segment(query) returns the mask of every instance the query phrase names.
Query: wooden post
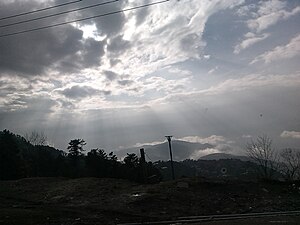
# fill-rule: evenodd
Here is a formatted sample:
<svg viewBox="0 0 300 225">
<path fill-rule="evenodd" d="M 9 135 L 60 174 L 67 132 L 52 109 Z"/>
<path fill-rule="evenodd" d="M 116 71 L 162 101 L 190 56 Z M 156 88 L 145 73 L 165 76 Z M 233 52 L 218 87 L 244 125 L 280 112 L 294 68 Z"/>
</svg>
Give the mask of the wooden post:
<svg viewBox="0 0 300 225">
<path fill-rule="evenodd" d="M 147 181 L 147 175 L 146 166 L 145 153 L 143 148 L 140 149 L 140 154 L 141 156 L 140 161 L 142 169 L 143 182 L 146 183 Z"/>
</svg>

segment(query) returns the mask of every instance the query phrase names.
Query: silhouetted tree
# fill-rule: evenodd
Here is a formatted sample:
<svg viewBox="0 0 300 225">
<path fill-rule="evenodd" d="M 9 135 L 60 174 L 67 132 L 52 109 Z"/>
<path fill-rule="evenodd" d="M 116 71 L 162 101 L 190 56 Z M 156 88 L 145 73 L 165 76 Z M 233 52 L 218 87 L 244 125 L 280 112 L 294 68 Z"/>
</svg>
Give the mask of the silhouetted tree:
<svg viewBox="0 0 300 225">
<path fill-rule="evenodd" d="M 74 156 L 76 157 L 82 155 L 82 152 L 85 151 L 83 148 L 84 145 L 86 145 L 86 142 L 82 139 L 74 139 L 69 142 L 68 151 L 69 149 L 69 154 L 70 156 Z"/>
<path fill-rule="evenodd" d="M 48 146 L 37 145 L 35 146 L 34 147 L 34 152 L 32 153 L 33 163 L 35 167 L 35 172 L 34 176 L 45 176 L 49 177 L 56 176 L 57 172 L 57 168 L 59 165 L 57 159 L 61 156 L 62 152 L 53 148 Z"/>
<path fill-rule="evenodd" d="M 117 162 L 117 160 L 118 160 L 116 155 L 112 152 L 110 152 L 108 156 L 108 159 L 112 161 L 113 162 Z"/>
<path fill-rule="evenodd" d="M 147 162 L 146 164 L 147 178 L 146 182 L 149 183 L 157 183 L 161 181 L 162 179 L 162 175 L 160 171 L 157 167 L 154 166 L 152 162 Z"/>
<path fill-rule="evenodd" d="M 300 179 L 300 152 L 294 149 L 288 148 L 287 148 L 283 150 L 280 155 L 281 157 L 281 163 L 280 161 L 281 169 L 281 173 L 284 175 L 285 179 L 290 181 Z"/>
<path fill-rule="evenodd" d="M 138 167 L 139 163 L 139 159 L 137 155 L 133 153 L 129 154 L 128 152 L 127 155 L 124 159 L 124 161 L 125 165 L 129 167 L 130 168 L 134 168 Z"/>
<path fill-rule="evenodd" d="M 71 169 L 68 163 L 67 162 L 66 157 L 67 159 L 67 155 L 66 153 L 61 151 L 61 154 L 58 155 L 54 162 L 55 166 L 54 172 L 55 176 L 59 176 L 66 177 L 70 176 L 71 172 Z"/>
<path fill-rule="evenodd" d="M 86 156 L 82 153 L 84 150 L 83 148 L 86 143 L 83 139 L 75 139 L 70 141 L 68 147 L 69 153 L 55 149 L 52 147 L 41 145 L 33 141 L 36 145 L 31 144 L 30 142 L 23 137 L 14 134 L 6 130 L 0 132 L 0 180 L 16 179 L 25 177 L 48 176 L 57 176 L 76 177 L 89 176 L 102 177 L 123 178 L 139 182 L 145 182 L 145 176 L 143 176 L 141 163 L 138 156 L 134 154 L 127 154 L 123 163 L 119 161 L 116 155 L 112 151 L 108 154 L 102 149 L 92 149 Z M 154 166 L 150 163 L 144 163 L 142 168 L 148 171 L 147 175 L 150 176 L 157 173 Z M 34 134 L 33 136 L 37 137 L 39 135 Z"/>
<path fill-rule="evenodd" d="M 262 136 L 258 136 L 256 140 L 252 140 L 249 144 L 248 142 L 246 146 L 246 151 L 248 155 L 253 161 L 259 165 L 258 175 L 262 178 L 265 179 L 272 179 L 275 171 L 277 170 L 278 166 L 278 155 L 274 148 L 272 146 L 272 141 L 268 136 L 264 135 Z"/>
<path fill-rule="evenodd" d="M 86 163 L 87 171 L 89 176 L 102 177 L 108 177 L 109 160 L 107 155 L 103 149 L 93 149 L 87 154 L 86 159 Z"/>
<path fill-rule="evenodd" d="M 153 162 L 147 162 L 143 163 L 139 157 L 136 154 L 132 153 L 127 153 L 127 155 L 124 159 L 123 170 L 124 178 L 127 179 L 137 182 L 142 183 L 144 182 L 149 183 L 155 183 L 160 181 L 162 177 L 160 171 L 151 163 Z"/>
<path fill-rule="evenodd" d="M 3 130 L 0 134 L 0 179 L 3 180 L 16 179 L 26 176 L 23 172 L 24 166 L 24 162 L 22 159 L 20 149 L 17 142 L 17 138 L 14 134 L 7 130 Z"/>
<path fill-rule="evenodd" d="M 109 165 L 109 177 L 116 178 L 120 177 L 120 173 L 119 169 L 120 167 L 120 163 L 119 163 L 116 155 L 112 152 L 111 151 L 108 155 Z"/>
<path fill-rule="evenodd" d="M 123 169 L 122 172 L 125 179 L 128 179 L 134 181 L 138 181 L 142 180 L 142 168 L 138 168 L 139 166 L 139 159 L 137 155 L 133 153 L 127 153 L 127 155 L 124 159 L 124 164 L 122 165 Z"/>
<path fill-rule="evenodd" d="M 84 156 L 82 152 L 85 151 L 83 148 L 83 146 L 87 144 L 86 143 L 83 139 L 74 139 L 69 142 L 69 144 L 68 148 L 69 152 L 68 156 L 70 165 L 72 169 L 71 170 L 70 176 L 73 177 L 78 177 L 83 176 L 85 164 Z"/>
<path fill-rule="evenodd" d="M 45 134 L 43 133 L 45 132 L 32 131 L 30 134 L 26 133 L 25 135 L 25 139 L 30 143 L 33 145 L 45 145 L 47 141 L 47 138 Z"/>
</svg>

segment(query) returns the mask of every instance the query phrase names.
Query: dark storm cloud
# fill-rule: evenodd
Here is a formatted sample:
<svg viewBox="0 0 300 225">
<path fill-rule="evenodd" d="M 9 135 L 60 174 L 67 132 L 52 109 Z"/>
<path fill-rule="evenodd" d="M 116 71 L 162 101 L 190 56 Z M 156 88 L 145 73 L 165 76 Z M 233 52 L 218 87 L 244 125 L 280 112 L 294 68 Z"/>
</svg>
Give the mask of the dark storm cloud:
<svg viewBox="0 0 300 225">
<path fill-rule="evenodd" d="M 99 33 L 104 36 L 113 36 L 117 34 L 122 30 L 125 23 L 125 17 L 124 13 L 119 13 L 113 15 L 94 19 L 94 20 L 85 21 L 82 23 L 88 24 L 92 24 L 90 23 L 94 22 L 97 28 Z M 122 10 L 125 1 L 118 1 L 113 3 L 96 7 L 81 11 L 81 18 L 104 14 L 111 12 L 114 12 Z M 99 0 L 89 0 L 88 2 L 84 1 L 79 5 L 83 5 L 81 6 L 93 5 L 99 3 Z M 59 0 L 55 1 L 58 3 L 61 1 Z M 103 2 L 105 1 L 100 1 Z"/>
<path fill-rule="evenodd" d="M 61 108 L 65 109 L 72 110 L 76 108 L 74 104 L 72 102 L 61 99 L 60 99 L 56 101 L 60 104 Z"/>
<path fill-rule="evenodd" d="M 99 62 L 100 58 L 104 55 L 104 46 L 103 42 L 97 41 L 91 38 L 90 38 L 85 41 L 85 43 L 84 48 L 82 54 L 83 54 L 82 58 L 85 66 L 90 66 L 99 65 L 100 61 Z"/>
<path fill-rule="evenodd" d="M 53 30 L 42 31 L 37 33 L 23 34 L 25 35 L 2 39 L 1 38 L 0 47 L 0 71 L 12 71 L 19 74 L 36 75 L 43 72 L 53 64 L 58 62 L 67 56 L 75 54 L 79 49 L 82 32 L 69 26 L 64 29 L 59 29 L 58 33 L 51 31 Z"/>
<path fill-rule="evenodd" d="M 111 81 L 115 80 L 116 78 L 117 80 L 118 75 L 119 74 L 117 74 L 112 71 L 104 71 L 104 74 L 107 79 Z"/>
<path fill-rule="evenodd" d="M 118 83 L 119 84 L 123 86 L 131 86 L 134 82 L 135 81 L 129 80 L 119 80 Z"/>
<path fill-rule="evenodd" d="M 71 88 L 67 88 L 62 91 L 60 91 L 61 94 L 68 98 L 73 99 L 80 99 L 84 98 L 89 97 L 100 94 L 107 95 L 111 94 L 110 93 L 110 91 L 101 91 L 88 86 L 80 86 L 76 85 L 78 86 L 72 86 Z"/>
<path fill-rule="evenodd" d="M 4 104 L 5 108 L 0 108 L 0 116 L 2 120 L 0 120 L 0 124 L 8 124 L 13 121 L 8 120 L 8 118 L 18 120 L 22 120 L 22 118 L 26 118 L 26 122 L 25 119 L 22 124 L 25 126 L 28 120 L 33 121 L 38 118 L 34 118 L 36 113 L 40 114 L 40 117 L 47 118 L 48 114 L 53 112 L 52 107 L 57 106 L 57 102 L 51 99 L 47 96 L 30 96 L 22 94 L 17 94 L 6 99 L 6 103 Z"/>
<path fill-rule="evenodd" d="M 17 87 L 11 86 L 11 85 L 7 83 L 3 83 L 3 86 L 0 82 L 0 97 L 5 97 L 9 94 L 19 91 L 31 91 L 32 88 L 31 85 L 26 85 L 26 87 Z"/>
<path fill-rule="evenodd" d="M 118 65 L 116 64 L 123 62 L 119 59 L 115 59 L 114 58 L 110 59 L 110 64 L 112 67 L 116 65 Z"/>
<path fill-rule="evenodd" d="M 70 25 L 67 25 L 59 27 L 13 36 L 0 39 L 0 72 L 12 72 L 18 75 L 39 75 L 44 74 L 47 69 L 55 68 L 63 71 L 64 72 L 72 72 L 75 70 L 99 65 L 104 52 L 104 45 L 105 43 L 91 39 L 84 40 L 82 31 Z M 26 4 L 21 4 L 21 2 L 13 2 L 9 4 L 0 3 L 0 11 L 5 11 L 5 13 L 1 12 L 0 15 L 12 15 L 16 13 L 16 9 L 20 8 L 23 11 L 29 11 L 34 8 L 41 8 L 40 3 L 34 2 L 26 2 Z M 11 28 L 0 28 L 2 34 L 43 26 L 55 23 L 58 21 L 65 21 L 65 18 L 59 18 L 49 19 Z M 1 24 L 7 24 L 7 21 L 1 21 Z"/>
<path fill-rule="evenodd" d="M 111 53 L 115 54 L 119 54 L 123 52 L 131 46 L 131 44 L 130 42 L 123 39 L 121 35 L 118 36 L 110 40 L 110 44 L 107 46 L 107 50 Z"/>
<path fill-rule="evenodd" d="M 124 86 L 130 86 L 134 84 L 135 82 L 133 80 L 127 79 L 131 76 L 127 75 L 122 74 L 122 75 L 116 73 L 112 71 L 103 71 L 104 74 L 106 78 L 109 82 L 114 82 L 114 81 L 118 83 L 119 85 Z"/>
<path fill-rule="evenodd" d="M 60 61 L 57 67 L 58 70 L 62 72 L 75 72 L 82 69 L 87 68 L 89 68 L 100 65 L 101 61 L 101 58 L 104 54 L 104 48 L 105 42 L 97 41 L 91 38 L 88 39 L 83 41 L 80 41 L 81 46 L 80 46 L 75 54 L 71 54 L 66 56 L 65 58 Z"/>
<path fill-rule="evenodd" d="M 49 125 L 47 124 L 49 117 L 53 112 L 52 106 L 53 107 L 57 106 L 57 102 L 50 99 L 46 96 L 42 97 L 41 96 L 37 97 L 33 97 L 19 96 L 19 101 L 25 101 L 27 107 L 21 107 L 20 109 L 20 104 L 7 106 L 4 110 L 0 106 L 0 130 L 7 129 L 11 130 L 11 131 L 22 135 L 23 134 L 30 132 L 33 130 L 45 130 Z M 19 107 L 18 110 L 14 110 L 14 107 Z M 12 102 L 10 103 L 14 104 L 17 102 Z"/>
<path fill-rule="evenodd" d="M 61 93 L 62 94 L 66 97 L 73 99 L 83 98 L 95 95 L 97 94 L 98 90 L 95 89 L 91 87 L 85 86 L 72 86 L 74 87 L 64 89 Z"/>
<path fill-rule="evenodd" d="M 138 26 L 142 24 L 145 20 L 146 19 L 149 12 L 149 8 L 144 8 L 140 9 L 138 12 L 137 10 L 136 17 L 136 25 Z M 148 0 L 144 0 L 143 3 L 144 4 L 148 4 L 151 2 Z"/>
</svg>

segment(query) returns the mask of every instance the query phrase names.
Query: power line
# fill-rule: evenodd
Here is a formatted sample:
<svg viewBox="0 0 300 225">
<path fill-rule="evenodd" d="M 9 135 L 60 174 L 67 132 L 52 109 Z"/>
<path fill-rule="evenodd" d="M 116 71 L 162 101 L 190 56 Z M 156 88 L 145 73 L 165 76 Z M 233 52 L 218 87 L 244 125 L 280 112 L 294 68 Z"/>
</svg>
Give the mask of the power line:
<svg viewBox="0 0 300 225">
<path fill-rule="evenodd" d="M 44 19 L 57 16 L 69 13 L 83 10 L 87 9 L 104 5 L 119 1 L 120 0 L 110 0 L 112 1 L 104 2 L 92 5 L 79 8 L 70 10 L 57 13 L 47 15 L 40 17 L 35 18 L 21 21 L 16 22 L 3 25 L 0 25 L 0 28 L 2 28 L 17 25 L 30 22 Z"/>
<path fill-rule="evenodd" d="M 0 18 L 0 20 L 2 20 L 18 17 L 31 14 L 39 12 L 44 11 L 51 9 L 60 7 L 68 5 L 77 3 L 83 1 L 81 0 L 76 0 L 74 1 L 61 4 L 48 7 L 40 9 L 39 9 L 32 11 L 22 13 L 9 16 Z"/>
<path fill-rule="evenodd" d="M 101 14 L 93 16 L 80 19 L 73 20 L 65 22 L 55 24 L 41 27 L 34 28 L 26 30 L 14 32 L 6 34 L 0 35 L 0 38 L 16 35 L 32 32 L 51 28 L 65 25 L 77 22 L 79 22 L 92 19 L 97 18 L 103 17 L 120 13 L 130 11 L 148 7 L 155 5 L 161 4 L 167 2 L 171 1 L 169 0 L 161 0 L 163 1 L 154 2 L 147 4 L 134 7 L 116 11 L 103 14 Z"/>
<path fill-rule="evenodd" d="M 152 162 L 151 158 L 150 158 L 146 152 L 145 153 L 145 154 L 150 161 Z"/>
</svg>

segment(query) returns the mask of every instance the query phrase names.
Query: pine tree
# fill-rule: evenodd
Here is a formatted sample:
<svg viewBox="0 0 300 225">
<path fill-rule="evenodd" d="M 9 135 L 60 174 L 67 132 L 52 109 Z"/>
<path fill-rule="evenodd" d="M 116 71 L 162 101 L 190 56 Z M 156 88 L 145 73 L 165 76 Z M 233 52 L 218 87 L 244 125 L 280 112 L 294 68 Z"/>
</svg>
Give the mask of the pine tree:
<svg viewBox="0 0 300 225">
<path fill-rule="evenodd" d="M 86 151 L 83 148 L 84 145 L 86 145 L 86 142 L 82 139 L 74 139 L 69 142 L 68 151 L 69 149 L 69 155 L 71 156 L 78 157 L 76 156 L 81 156 L 83 151 Z"/>
</svg>

